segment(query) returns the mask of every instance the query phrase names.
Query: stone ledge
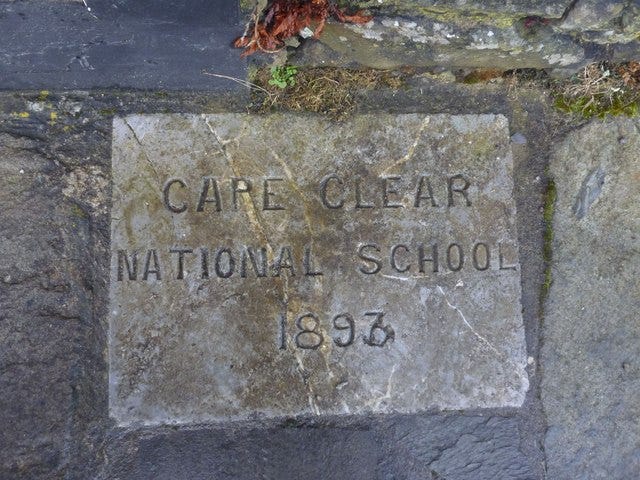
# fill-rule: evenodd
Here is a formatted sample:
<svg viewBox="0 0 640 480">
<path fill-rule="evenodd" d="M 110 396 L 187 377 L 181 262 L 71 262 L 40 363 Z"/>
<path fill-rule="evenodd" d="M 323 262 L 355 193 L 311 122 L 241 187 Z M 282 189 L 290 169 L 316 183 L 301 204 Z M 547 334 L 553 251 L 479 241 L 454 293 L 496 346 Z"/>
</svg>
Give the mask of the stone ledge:
<svg viewBox="0 0 640 480">
<path fill-rule="evenodd" d="M 529 0 L 488 0 L 484 1 L 476 0 L 445 0 L 439 1 L 435 0 L 342 0 L 337 3 L 352 8 L 365 8 L 387 13 L 393 12 L 397 14 L 412 15 L 419 15 L 441 19 L 468 18 L 475 15 L 484 16 L 489 20 L 495 20 L 511 18 L 517 19 L 532 16 L 560 19 L 571 4 L 571 0 L 546 0 L 533 2 Z"/>
<path fill-rule="evenodd" d="M 588 59 L 584 47 L 574 41 L 567 35 L 551 35 L 544 37 L 524 38 L 514 26 L 502 29 L 484 25 L 465 28 L 426 20 L 419 24 L 414 20 L 395 17 L 378 18 L 363 26 L 333 24 L 328 26 L 320 40 L 326 46 L 353 62 L 375 68 L 392 68 L 405 65 L 422 66 L 440 66 L 450 68 L 474 68 L 483 67 L 504 69 L 527 68 L 579 68 Z"/>
<path fill-rule="evenodd" d="M 376 68 L 394 68 L 408 65 L 421 67 L 514 69 L 519 68 L 538 68 L 576 71 L 589 62 L 608 60 L 613 54 L 619 62 L 639 57 L 640 14 L 634 2 L 611 0 L 579 0 L 575 2 L 534 2 L 516 1 L 501 3 L 497 2 L 453 1 L 436 2 L 425 0 L 357 0 L 340 2 L 347 9 L 365 9 L 374 15 L 374 19 L 365 25 L 329 24 L 319 40 L 344 64 L 358 64 Z M 302 55 L 302 63 L 318 64 L 312 55 Z"/>
</svg>

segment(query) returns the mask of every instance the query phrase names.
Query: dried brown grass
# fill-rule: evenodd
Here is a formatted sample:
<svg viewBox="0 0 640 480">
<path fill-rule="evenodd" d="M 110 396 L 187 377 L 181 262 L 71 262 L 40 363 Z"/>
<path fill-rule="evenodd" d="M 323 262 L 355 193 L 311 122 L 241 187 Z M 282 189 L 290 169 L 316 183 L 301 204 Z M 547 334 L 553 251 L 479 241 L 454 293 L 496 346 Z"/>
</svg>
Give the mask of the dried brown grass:
<svg viewBox="0 0 640 480">
<path fill-rule="evenodd" d="M 315 67 L 311 68 L 299 69 L 295 79 L 295 84 L 284 89 L 268 84 L 272 74 L 268 68 L 259 69 L 252 81 L 261 88 L 253 90 L 253 104 L 256 111 L 264 113 L 278 110 L 305 111 L 325 114 L 335 119 L 341 119 L 357 110 L 358 95 L 367 90 L 382 88 L 398 89 L 405 83 L 405 73 L 394 71 L 394 72 L 369 69 L 348 69 L 329 67 Z"/>
<path fill-rule="evenodd" d="M 556 107 L 564 111 L 577 114 L 586 117 L 626 114 L 632 116 L 638 114 L 640 102 L 640 62 L 632 61 L 619 64 L 612 64 L 605 62 L 588 64 L 580 74 L 576 75 L 567 81 L 556 83 L 553 87 L 553 93 Z"/>
</svg>

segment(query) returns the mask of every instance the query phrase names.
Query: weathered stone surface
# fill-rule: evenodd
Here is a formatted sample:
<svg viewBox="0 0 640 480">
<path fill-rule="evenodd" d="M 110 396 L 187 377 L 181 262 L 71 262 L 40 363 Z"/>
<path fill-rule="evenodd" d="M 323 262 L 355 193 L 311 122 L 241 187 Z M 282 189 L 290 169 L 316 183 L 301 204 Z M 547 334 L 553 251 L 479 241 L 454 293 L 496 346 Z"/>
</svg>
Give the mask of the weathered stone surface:
<svg viewBox="0 0 640 480">
<path fill-rule="evenodd" d="M 579 0 L 567 13 L 566 17 L 562 23 L 561 28 L 569 30 L 579 29 L 590 30 L 600 30 L 608 27 L 612 29 L 615 28 L 611 21 L 621 15 L 627 1 L 621 0 Z"/>
<path fill-rule="evenodd" d="M 467 15 L 474 14 L 479 14 L 496 17 L 502 15 L 514 18 L 520 18 L 528 16 L 537 16 L 551 18 L 560 18 L 569 5 L 570 0 L 545 0 L 541 1 L 519 0 L 508 0 L 504 1 L 496 0 L 343 0 L 342 2 L 358 8 L 392 9 L 405 13 L 420 14 L 431 14 L 440 15 L 444 18 L 449 17 L 458 13 Z"/>
<path fill-rule="evenodd" d="M 495 2 L 456 1 L 434 2 L 429 0 L 374 0 L 345 2 L 350 8 L 366 8 L 373 13 L 373 19 L 366 25 L 330 24 L 319 39 L 332 53 L 332 62 L 338 64 L 356 63 L 376 68 L 394 68 L 406 65 L 453 68 L 487 68 L 502 69 L 533 68 L 556 69 L 558 73 L 575 71 L 583 67 L 586 63 L 609 60 L 612 47 L 621 61 L 634 60 L 638 55 L 618 47 L 637 40 L 640 32 L 640 11 L 637 2 L 610 0 L 583 0 L 576 2 Z M 312 54 L 301 59 L 306 64 L 323 64 L 326 54 L 318 61 Z"/>
<path fill-rule="evenodd" d="M 565 19 L 556 26 L 558 30 L 570 32 L 584 41 L 604 44 L 627 43 L 637 39 L 640 32 L 640 6 L 637 1 L 619 0 L 580 0 L 568 11 Z"/>
<path fill-rule="evenodd" d="M 154 436 L 143 438 L 129 446 L 131 455 L 120 451 L 105 478 L 123 480 L 150 480 L 163 479 L 172 480 L 213 478 L 222 480 L 262 478 L 270 479 L 285 478 L 341 479 L 346 478 L 380 478 L 378 465 L 383 454 L 380 442 L 368 428 L 255 428 L 249 425 L 232 430 L 205 429 L 161 432 Z"/>
<path fill-rule="evenodd" d="M 391 425 L 385 437 L 390 444 L 391 454 L 386 456 L 385 465 L 394 465 L 396 474 L 387 476 L 382 478 L 422 479 L 491 480 L 526 480 L 538 478 L 530 461 L 519 448 L 519 432 L 517 423 L 514 419 L 497 416 L 469 415 L 443 415 L 437 416 L 399 419 Z"/>
<path fill-rule="evenodd" d="M 339 479 L 439 480 L 443 479 L 470 480 L 524 480 L 541 479 L 533 460 L 524 455 L 520 446 L 521 429 L 516 418 L 497 415 L 455 414 L 361 417 L 354 423 L 341 419 L 323 427 L 308 424 L 260 428 L 247 424 L 239 428 L 193 428 L 156 430 L 155 435 L 145 431 L 138 439 L 133 433 L 111 442 L 115 447 L 109 455 L 108 472 L 103 478 L 123 480 L 168 479 L 174 480 L 215 478 L 220 479 L 286 478 Z"/>
<path fill-rule="evenodd" d="M 522 318 L 511 157 L 506 118 L 489 115 L 465 116 L 367 115 L 339 125 L 318 118 L 301 116 L 256 117 L 232 114 L 131 116 L 114 120 L 113 151 L 112 272 L 110 300 L 110 413 L 120 424 L 212 421 L 261 415 L 329 414 L 520 406 L 528 387 Z M 466 258 L 459 269 L 457 244 Z M 260 251 L 265 250 L 268 267 L 263 270 Z"/>
<path fill-rule="evenodd" d="M 584 48 L 566 34 L 554 34 L 551 27 L 544 26 L 530 35 L 523 35 L 521 26 L 514 21 L 502 26 L 491 25 L 483 22 L 454 21 L 448 22 L 437 21 L 429 18 L 407 19 L 400 17 L 378 17 L 364 25 L 335 24 L 327 26 L 320 41 L 352 62 L 356 62 L 376 68 L 391 68 L 405 65 L 467 67 L 487 67 L 507 70 L 524 66 L 538 68 L 569 68 L 581 64 L 585 59 Z"/>
<path fill-rule="evenodd" d="M 63 193 L 64 167 L 45 154 L 32 129 L 32 137 L 0 133 L 0 202 L 2 209 L 0 228 L 0 250 L 4 253 L 0 265 L 0 410 L 0 421 L 5 427 L 0 432 L 0 478 L 51 479 L 71 478 L 68 474 L 73 468 L 81 479 L 93 466 L 94 444 L 86 441 L 88 424 L 95 422 L 95 411 L 106 406 L 94 392 L 104 379 L 95 367 L 99 349 L 92 349 L 101 339 L 98 322 L 93 323 L 92 300 L 88 285 L 92 282 L 92 238 L 89 215 L 80 204 Z M 74 469 L 76 461 L 84 466 Z"/>
<path fill-rule="evenodd" d="M 2 371 L 1 422 L 7 426 L 0 436 L 1 452 L 0 479 L 64 479 L 235 479 L 275 478 L 450 479 L 462 474 L 474 480 L 517 477 L 543 479 L 540 443 L 543 419 L 538 411 L 536 394 L 537 362 L 528 367 L 531 388 L 522 408 L 442 413 L 328 416 L 164 427 L 117 429 L 108 417 L 107 398 L 106 338 L 111 196 L 111 116 L 139 112 L 182 112 L 245 111 L 245 103 L 226 104 L 215 94 L 108 91 L 82 92 L 24 92 L 0 91 L 0 121 L 3 173 L 0 180 L 3 209 L 0 237 L 11 236 L 11 241 L 2 243 L 5 262 L 0 262 L 0 315 Z M 547 160 L 546 148 L 554 138 L 538 133 L 555 131 L 554 117 L 544 116 L 542 94 L 518 92 L 518 97 L 508 101 L 501 87 L 446 83 L 420 76 L 398 91 L 374 90 L 358 95 L 359 110 L 368 112 L 503 113 L 509 116 L 511 133 L 522 132 L 528 143 L 512 145 L 522 272 L 524 321 L 527 329 L 529 354 L 537 358 L 536 337 L 539 278 L 540 181 Z M 24 274 L 7 285 L 1 279 L 17 270 Z M 86 294 L 79 305 L 65 300 Z M 62 276 L 71 289 L 63 293 L 61 283 Z M 512 114 L 510 103 L 522 114 Z M 79 313 L 80 319 L 64 318 Z M 36 312 L 48 313 L 43 319 Z"/>
<path fill-rule="evenodd" d="M 637 313 L 640 308 L 640 210 L 637 203 L 640 193 L 640 173 L 638 162 L 640 147 L 640 121 L 627 119 L 594 121 L 572 134 L 558 147 L 551 161 L 551 171 L 557 187 L 557 201 L 554 220 L 553 283 L 545 306 L 542 397 L 548 423 L 545 445 L 549 479 L 585 479 L 636 478 L 640 468 L 640 326 Z"/>
<path fill-rule="evenodd" d="M 0 42 L 3 46 L 0 56 L 0 89 L 84 89 L 106 87 L 217 91 L 238 90 L 240 85 L 225 79 L 204 75 L 203 71 L 241 78 L 247 77 L 247 64 L 231 44 L 242 29 L 238 21 L 237 0 L 149 0 L 123 1 L 89 0 L 89 9 L 80 1 L 50 2 L 37 1 L 0 2 Z"/>
</svg>

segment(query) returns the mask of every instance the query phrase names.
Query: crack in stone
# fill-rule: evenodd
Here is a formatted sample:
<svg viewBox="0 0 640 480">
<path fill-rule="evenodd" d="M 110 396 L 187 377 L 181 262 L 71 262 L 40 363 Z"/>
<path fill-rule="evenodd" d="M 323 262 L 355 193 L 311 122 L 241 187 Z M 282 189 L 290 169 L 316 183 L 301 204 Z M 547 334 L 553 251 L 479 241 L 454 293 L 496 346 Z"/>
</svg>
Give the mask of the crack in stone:
<svg viewBox="0 0 640 480">
<path fill-rule="evenodd" d="M 408 281 L 420 279 L 424 279 L 424 277 L 413 275 L 415 276 L 402 277 L 391 275 L 385 274 L 380 275 L 385 278 L 402 281 Z"/>
<path fill-rule="evenodd" d="M 151 168 L 159 183 L 160 181 L 160 177 L 157 170 L 155 166 L 147 154 L 145 149 L 137 134 L 133 128 L 126 119 L 123 119 L 125 124 L 129 130 L 132 134 L 137 144 L 138 144 L 145 159 Z"/>
<path fill-rule="evenodd" d="M 249 221 L 262 237 L 268 249 L 273 256 L 274 250 L 267 235 L 266 230 L 258 218 L 256 206 L 251 196 L 248 201 L 242 202 L 245 207 L 245 212 Z M 308 402 L 311 410 L 315 415 L 320 415 L 320 411 L 315 399 L 315 395 L 312 386 L 307 379 L 303 361 L 300 353 L 296 347 L 291 346 L 303 384 L 307 390 Z M 235 177 L 240 177 L 233 160 L 227 149 L 228 143 L 235 143 L 239 145 L 239 139 L 243 136 L 242 132 L 238 137 L 224 141 L 219 135 L 207 118 L 203 116 L 204 121 L 211 133 L 215 138 L 228 165 Z M 283 303 L 286 311 L 288 310 L 289 300 L 289 279 L 285 276 L 281 276 L 283 296 Z"/>
<path fill-rule="evenodd" d="M 269 149 L 270 152 L 282 167 L 294 191 L 299 195 L 302 205 L 306 226 L 310 236 L 311 245 L 315 246 L 314 237 L 314 232 L 308 206 L 307 199 L 303 192 L 295 181 L 293 174 L 286 163 L 273 149 Z M 330 380 L 335 377 L 328 358 L 331 354 L 332 344 L 330 340 L 324 343 L 320 350 Z M 328 330 L 319 325 L 318 329 L 324 337 L 322 338 L 330 339 Z M 310 401 L 310 405 L 317 415 L 320 413 L 315 401 Z M 320 276 L 314 279 L 322 286 L 324 277 Z M 311 391 L 311 386 L 308 387 Z"/>
<path fill-rule="evenodd" d="M 277 154 L 273 149 L 269 149 L 270 152 L 275 159 L 279 162 L 283 169 L 287 178 L 289 181 L 293 189 L 299 196 L 301 200 L 303 208 L 303 213 L 305 218 L 306 224 L 308 230 L 310 235 L 314 235 L 314 233 L 307 203 L 306 198 L 302 191 L 295 181 L 292 173 L 285 161 L 281 158 Z"/>
<path fill-rule="evenodd" d="M 384 400 L 391 399 L 392 380 L 396 372 L 397 365 L 395 363 L 392 367 L 390 374 L 387 380 L 387 384 L 385 393 L 376 399 L 373 406 L 376 410 Z"/>
<path fill-rule="evenodd" d="M 273 255 L 274 251 L 273 247 L 270 242 L 265 229 L 258 216 L 256 206 L 250 195 L 248 200 L 241 200 L 246 214 L 249 221 L 262 238 L 268 249 L 270 254 Z M 205 123 L 218 144 L 222 153 L 225 158 L 230 169 L 235 177 L 240 178 L 240 177 L 232 157 L 227 150 L 227 144 L 234 142 L 238 142 L 242 135 L 236 138 L 231 139 L 224 141 L 210 123 L 208 119 L 204 118 Z"/>
<path fill-rule="evenodd" d="M 498 356 L 502 356 L 501 354 L 488 340 L 478 333 L 468 321 L 462 312 L 458 307 L 451 304 L 448 299 L 442 287 L 441 286 L 437 286 L 438 291 L 440 292 L 448 306 L 452 309 L 456 311 L 464 323 L 473 334 L 492 351 Z"/>
<path fill-rule="evenodd" d="M 453 309 L 460 317 L 463 322 L 476 338 L 498 357 L 500 360 L 509 364 L 515 368 L 515 372 L 518 377 L 526 382 L 528 390 L 529 379 L 527 375 L 522 373 L 523 368 L 504 355 L 490 342 L 484 337 L 478 333 L 468 321 L 460 309 L 456 306 L 450 303 L 444 290 L 441 286 L 437 286 L 438 290 L 447 304 L 449 308 Z"/>
<path fill-rule="evenodd" d="M 600 194 L 605 182 L 606 173 L 603 167 L 599 166 L 598 168 L 591 171 L 584 180 L 580 189 L 576 197 L 575 203 L 573 207 L 573 212 L 577 219 L 580 220 L 586 216 L 591 206 L 596 200 Z"/>
<path fill-rule="evenodd" d="M 162 183 L 161 178 L 154 164 L 148 155 L 143 144 L 137 134 L 133 128 L 125 118 L 123 118 L 123 121 L 133 136 L 136 142 L 139 146 L 145 160 L 148 164 L 155 176 L 159 187 L 161 188 Z M 176 224 L 176 219 L 174 215 L 172 215 L 170 221 L 174 232 L 178 231 L 178 228 Z M 169 223 L 167 219 L 162 220 L 167 227 Z M 118 186 L 114 184 L 114 188 L 121 192 L 121 190 Z M 116 226 L 117 229 L 119 227 L 120 223 L 119 222 Z M 124 196 L 120 198 L 125 198 Z"/>
<path fill-rule="evenodd" d="M 295 181 L 293 174 L 286 163 L 273 149 L 268 149 L 272 155 L 279 163 L 282 167 L 294 191 L 299 195 L 303 208 L 303 213 L 307 229 L 310 235 L 310 242 L 313 247 L 315 245 L 314 238 L 314 232 L 308 206 L 307 199 L 303 192 Z M 322 354 L 325 366 L 327 370 L 330 379 L 335 377 L 328 358 L 331 352 L 332 343 L 329 341 L 320 350 Z M 330 338 L 326 329 L 319 325 L 318 328 L 323 335 L 324 338 Z M 323 284 L 323 277 L 319 276 L 314 279 L 321 285 Z"/>
<path fill-rule="evenodd" d="M 405 163 L 409 162 L 413 157 L 423 134 L 427 127 L 430 122 L 430 118 L 426 116 L 423 120 L 416 135 L 412 144 L 407 151 L 407 152 L 403 157 L 399 159 L 383 170 L 379 172 L 379 175 L 385 174 L 394 168 Z"/>
</svg>

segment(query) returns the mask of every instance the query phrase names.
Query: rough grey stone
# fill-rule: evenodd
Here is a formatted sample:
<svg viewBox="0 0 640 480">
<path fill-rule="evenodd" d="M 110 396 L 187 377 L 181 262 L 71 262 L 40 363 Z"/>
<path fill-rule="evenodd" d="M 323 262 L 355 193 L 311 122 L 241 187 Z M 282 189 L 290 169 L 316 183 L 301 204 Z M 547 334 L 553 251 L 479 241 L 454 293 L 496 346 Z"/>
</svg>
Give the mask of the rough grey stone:
<svg viewBox="0 0 640 480">
<path fill-rule="evenodd" d="M 243 87 L 231 80 L 203 74 L 203 70 L 244 80 L 248 76 L 247 63 L 230 44 L 245 28 L 238 21 L 238 2 L 234 0 L 121 0 L 116 3 L 108 0 L 89 1 L 90 11 L 79 1 L 30 1 L 0 2 L 0 41 L 3 47 L 0 57 L 0 88 L 98 88 L 102 87 L 149 88 L 172 90 L 239 91 Z M 354 8 L 369 8 L 374 14 L 373 24 L 364 28 L 330 24 L 321 38 L 342 64 L 359 64 L 376 68 L 389 68 L 408 65 L 454 68 L 540 68 L 578 70 L 587 61 L 609 60 L 610 46 L 636 41 L 640 30 L 640 13 L 637 2 L 625 1 L 584 0 L 576 3 L 566 0 L 529 1 L 395 0 L 345 1 L 341 4 Z M 241 1 L 246 15 L 256 2 Z M 322 64 L 318 57 L 304 59 L 305 64 Z M 625 55 L 622 61 L 635 59 L 634 55 Z M 618 55 L 627 51 L 619 48 Z"/>
<path fill-rule="evenodd" d="M 568 11 L 566 16 L 559 28 L 567 30 L 583 29 L 584 30 L 600 30 L 608 28 L 612 29 L 615 27 L 612 23 L 613 20 L 621 15 L 625 6 L 629 2 L 622 0 L 578 0 L 576 4 Z"/>
<path fill-rule="evenodd" d="M 330 24 L 319 40 L 329 50 L 319 57 L 300 55 L 295 59 L 306 64 L 323 64 L 328 56 L 331 62 L 342 65 L 356 63 L 376 68 L 394 68 L 406 65 L 453 68 L 492 68 L 497 69 L 538 68 L 551 69 L 571 74 L 590 62 L 609 60 L 613 49 L 621 61 L 633 60 L 638 56 L 627 49 L 618 47 L 637 40 L 640 29 L 640 14 L 637 2 L 625 1 L 588 0 L 576 2 L 484 2 L 378 1 L 346 2 L 354 8 L 367 8 L 374 13 L 372 21 L 364 25 Z"/>
<path fill-rule="evenodd" d="M 511 156 L 507 123 L 503 116 L 470 116 L 366 115 L 337 126 L 320 118 L 299 116 L 196 115 L 192 116 L 133 116 L 114 120 L 110 366 L 110 412 L 120 424 L 188 423 L 262 415 L 335 414 L 520 406 L 528 387 L 520 295 Z M 269 268 L 254 267 L 246 249 L 264 249 Z M 188 249 L 181 257 L 170 249 Z"/>
<path fill-rule="evenodd" d="M 614 62 L 622 62 L 630 60 L 628 59 L 640 58 L 640 41 L 636 40 L 628 43 L 622 44 L 615 44 L 608 47 L 611 52 L 611 60 Z M 639 14 L 636 18 L 640 18 Z"/>
<path fill-rule="evenodd" d="M 405 13 L 414 13 L 425 12 L 444 15 L 459 12 L 466 15 L 481 14 L 489 16 L 504 15 L 519 18 L 530 16 L 537 16 L 549 18 L 560 18 L 568 7 L 570 0 L 544 0 L 540 1 L 520 0 L 507 0 L 503 1 L 497 0 L 350 0 L 343 2 L 357 8 L 391 9 Z"/>
<path fill-rule="evenodd" d="M 475 67 L 497 68 L 506 70 L 525 66 L 535 68 L 574 68 L 585 60 L 585 49 L 566 34 L 554 34 L 551 28 L 543 25 L 541 29 L 524 34 L 519 23 L 514 20 L 500 25 L 469 21 L 461 14 L 462 20 L 440 21 L 429 18 L 376 17 L 365 25 L 334 24 L 328 26 L 319 40 L 347 60 L 376 68 L 392 68 L 404 65 L 426 66 Z"/>
<path fill-rule="evenodd" d="M 536 477 L 530 461 L 520 449 L 520 431 L 516 421 L 512 418 L 488 415 L 448 415 L 419 418 L 405 418 L 397 420 L 389 429 L 387 439 L 391 446 L 392 452 L 387 458 L 386 462 L 397 467 L 396 472 L 403 472 L 406 476 L 401 478 L 431 478 L 424 473 L 431 472 L 434 479 L 478 480 L 487 479 L 514 480 L 528 480 Z"/>
<path fill-rule="evenodd" d="M 316 478 L 321 479 L 366 478 L 373 479 L 377 478 L 378 465 L 383 455 L 383 450 L 370 428 L 304 428 L 268 428 L 258 429 L 245 425 L 232 430 L 214 430 L 200 429 L 157 433 L 137 439 L 128 439 L 129 443 L 125 443 L 133 454 L 128 456 L 124 451 L 114 450 L 115 456 L 106 476 L 110 480 L 168 480 L 241 479 Z"/>
<path fill-rule="evenodd" d="M 593 121 L 571 135 L 557 147 L 551 161 L 551 171 L 557 187 L 557 200 L 554 218 L 553 283 L 545 306 L 544 339 L 542 354 L 543 379 L 542 396 L 548 423 L 545 445 L 549 478 L 556 480 L 585 479 L 631 479 L 637 477 L 640 467 L 640 327 L 637 314 L 640 308 L 640 213 L 637 200 L 640 196 L 640 173 L 638 159 L 640 148 L 640 124 L 638 120 L 618 119 L 605 121 Z"/>
<path fill-rule="evenodd" d="M 627 43 L 637 39 L 640 28 L 640 21 L 638 17 L 640 7 L 636 1 L 622 0 L 579 0 L 567 13 L 565 18 L 557 25 L 556 29 L 565 32 L 569 32 L 585 41 L 608 44 Z"/>
<path fill-rule="evenodd" d="M 445 415 L 385 417 L 359 417 L 357 421 L 332 418 L 329 425 L 320 426 L 309 422 L 287 422 L 275 428 L 260 428 L 244 423 L 225 429 L 192 428 L 178 431 L 167 430 L 122 434 L 110 442 L 112 446 L 105 478 L 112 480 L 160 478 L 201 480 L 213 477 L 226 479 L 277 478 L 357 478 L 383 480 L 471 480 L 527 480 L 540 478 L 530 460 L 520 448 L 522 431 L 517 419 L 488 413 L 483 415 L 454 413 Z"/>
<path fill-rule="evenodd" d="M 93 447 L 81 446 L 87 437 L 88 419 L 104 404 L 92 393 L 99 384 L 92 366 L 96 353 L 93 340 L 99 341 L 99 325 L 92 323 L 91 274 L 91 228 L 88 215 L 81 207 L 63 194 L 64 168 L 42 153 L 36 140 L 4 134 L 0 135 L 0 202 L 2 206 L 2 220 L 0 224 L 0 248 L 4 257 L 0 265 L 0 419 L 5 428 L 0 431 L 0 478 L 58 479 L 67 477 L 68 471 L 77 460 L 91 467 Z M 94 399 L 90 406 L 85 403 L 87 398 Z"/>
</svg>

